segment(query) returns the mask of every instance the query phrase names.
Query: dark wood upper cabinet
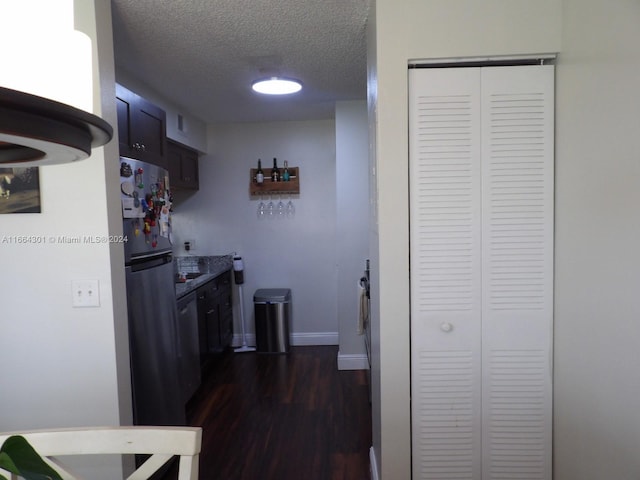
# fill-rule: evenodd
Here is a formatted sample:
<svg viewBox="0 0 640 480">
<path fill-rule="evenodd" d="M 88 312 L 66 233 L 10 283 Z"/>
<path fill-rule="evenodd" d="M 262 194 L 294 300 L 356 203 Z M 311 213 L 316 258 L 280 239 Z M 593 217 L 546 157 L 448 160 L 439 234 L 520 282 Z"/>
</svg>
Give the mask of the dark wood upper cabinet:
<svg viewBox="0 0 640 480">
<path fill-rule="evenodd" d="M 198 190 L 199 186 L 198 152 L 186 146 L 168 139 L 167 144 L 168 168 L 169 172 L 170 184 L 172 189 L 181 189 Z"/>
<path fill-rule="evenodd" d="M 166 113 L 160 108 L 131 91 L 120 85 L 116 85 L 116 92 L 119 144 L 120 155 L 144 161 L 158 165 L 164 168 L 168 168 L 168 164 L 166 140 Z"/>
</svg>

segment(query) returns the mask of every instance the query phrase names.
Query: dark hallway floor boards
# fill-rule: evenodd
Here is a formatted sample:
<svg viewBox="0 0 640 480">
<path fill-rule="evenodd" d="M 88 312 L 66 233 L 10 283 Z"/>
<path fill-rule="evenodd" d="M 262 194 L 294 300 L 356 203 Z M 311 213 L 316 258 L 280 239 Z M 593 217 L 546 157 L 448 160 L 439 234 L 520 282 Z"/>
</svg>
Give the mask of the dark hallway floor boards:
<svg viewBox="0 0 640 480">
<path fill-rule="evenodd" d="M 187 413 L 191 426 L 203 426 L 203 440 L 200 461 L 200 480 L 369 480 L 369 449 L 371 445 L 371 419 L 366 371 L 338 371 L 337 366 L 337 346 L 292 347 L 289 355 L 272 355 L 228 352 L 208 363 L 203 373 L 202 386 L 188 405 Z"/>
</svg>

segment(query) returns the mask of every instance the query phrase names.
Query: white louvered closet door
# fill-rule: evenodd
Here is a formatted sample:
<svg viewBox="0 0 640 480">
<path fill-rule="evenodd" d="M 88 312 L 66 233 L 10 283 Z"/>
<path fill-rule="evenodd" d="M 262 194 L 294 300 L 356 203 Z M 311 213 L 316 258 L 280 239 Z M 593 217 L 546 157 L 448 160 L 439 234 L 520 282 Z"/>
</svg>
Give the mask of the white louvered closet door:
<svg viewBox="0 0 640 480">
<path fill-rule="evenodd" d="M 480 68 L 410 70 L 410 158 L 411 304 L 413 479 L 465 479 L 480 478 L 481 454 L 481 267 L 480 114 Z"/>
<path fill-rule="evenodd" d="M 445 480 L 551 479 L 551 392 L 553 216 L 553 66 L 520 66 L 506 67 L 410 69 L 411 306 L 413 478 Z"/>
</svg>

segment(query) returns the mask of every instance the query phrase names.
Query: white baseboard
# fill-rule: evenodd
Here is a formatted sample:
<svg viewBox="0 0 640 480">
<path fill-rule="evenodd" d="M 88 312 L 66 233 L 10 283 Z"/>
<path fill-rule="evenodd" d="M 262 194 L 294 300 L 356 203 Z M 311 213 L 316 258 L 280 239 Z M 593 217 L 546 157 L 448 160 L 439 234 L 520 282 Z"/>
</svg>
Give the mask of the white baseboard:
<svg viewBox="0 0 640 480">
<path fill-rule="evenodd" d="M 290 336 L 290 344 L 293 346 L 304 346 L 327 345 L 338 345 L 339 341 L 337 332 L 314 332 L 310 333 L 292 333 Z M 237 347 L 242 345 L 242 334 L 234 334 L 232 340 L 232 346 Z M 251 346 L 256 346 L 256 338 L 254 333 L 246 334 L 247 344 Z"/>
<path fill-rule="evenodd" d="M 376 457 L 374 448 L 371 446 L 369 452 L 370 464 L 371 480 L 379 480 L 379 476 L 378 472 L 377 467 Z"/>
<path fill-rule="evenodd" d="M 338 366 L 338 370 L 368 370 L 369 366 L 367 356 L 366 354 L 343 354 L 338 352 L 337 362 Z"/>
<path fill-rule="evenodd" d="M 304 346 L 327 345 L 339 345 L 339 334 L 336 332 L 312 332 L 310 333 L 292 333 L 290 340 L 292 346 Z"/>
</svg>

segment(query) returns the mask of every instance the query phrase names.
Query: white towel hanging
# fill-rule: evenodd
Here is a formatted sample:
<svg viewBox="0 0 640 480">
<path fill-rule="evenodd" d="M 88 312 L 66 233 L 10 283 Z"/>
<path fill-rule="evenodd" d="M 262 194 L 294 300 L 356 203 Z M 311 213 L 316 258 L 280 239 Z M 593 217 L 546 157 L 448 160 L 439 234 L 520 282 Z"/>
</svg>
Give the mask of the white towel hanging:
<svg viewBox="0 0 640 480">
<path fill-rule="evenodd" d="M 358 335 L 363 335 L 364 333 L 366 323 L 368 320 L 369 312 L 368 303 L 368 299 L 366 293 L 366 289 L 360 280 L 357 285 L 358 297 L 358 309 L 357 332 Z"/>
</svg>

